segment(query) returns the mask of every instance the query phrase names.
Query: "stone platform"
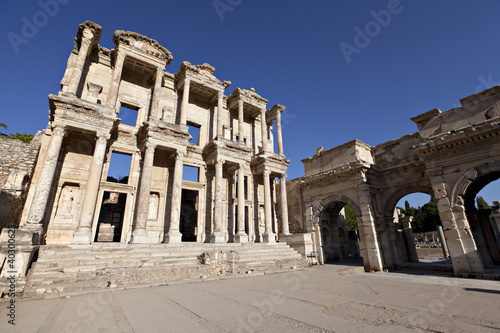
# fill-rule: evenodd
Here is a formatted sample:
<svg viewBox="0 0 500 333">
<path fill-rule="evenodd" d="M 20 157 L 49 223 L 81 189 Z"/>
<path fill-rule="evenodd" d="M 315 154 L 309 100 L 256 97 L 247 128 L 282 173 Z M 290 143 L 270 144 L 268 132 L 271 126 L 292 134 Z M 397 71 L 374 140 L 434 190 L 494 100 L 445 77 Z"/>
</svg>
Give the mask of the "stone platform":
<svg viewBox="0 0 500 333">
<path fill-rule="evenodd" d="M 133 244 L 118 244 L 109 243 L 103 244 L 60 246 L 40 246 L 38 258 L 33 264 L 27 275 L 24 297 L 44 297 L 50 295 L 81 294 L 118 288 L 146 285 L 160 285 L 172 281 L 202 279 L 242 274 L 250 274 L 254 272 L 277 271 L 308 266 L 307 261 L 299 254 L 285 243 L 265 244 L 201 244 L 197 243 L 141 245 Z"/>
</svg>

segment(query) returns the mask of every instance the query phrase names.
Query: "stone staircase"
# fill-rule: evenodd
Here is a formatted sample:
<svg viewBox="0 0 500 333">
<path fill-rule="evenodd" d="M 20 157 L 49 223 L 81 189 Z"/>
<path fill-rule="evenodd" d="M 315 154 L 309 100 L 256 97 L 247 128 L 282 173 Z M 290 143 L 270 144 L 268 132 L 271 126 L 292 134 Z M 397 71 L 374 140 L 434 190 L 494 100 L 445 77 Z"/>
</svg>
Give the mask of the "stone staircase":
<svg viewBox="0 0 500 333">
<path fill-rule="evenodd" d="M 284 243 L 266 244 L 253 243 L 249 244 L 224 244 L 218 245 L 193 243 L 171 244 L 153 244 L 149 245 L 135 244 L 100 243 L 91 245 L 40 246 L 37 262 L 33 262 L 27 276 L 24 292 L 25 297 L 36 297 L 52 295 L 63 295 L 93 292 L 118 288 L 167 284 L 172 281 L 205 279 L 211 277 L 222 277 L 259 272 L 279 271 L 308 266 L 307 262 L 301 255 Z"/>
</svg>

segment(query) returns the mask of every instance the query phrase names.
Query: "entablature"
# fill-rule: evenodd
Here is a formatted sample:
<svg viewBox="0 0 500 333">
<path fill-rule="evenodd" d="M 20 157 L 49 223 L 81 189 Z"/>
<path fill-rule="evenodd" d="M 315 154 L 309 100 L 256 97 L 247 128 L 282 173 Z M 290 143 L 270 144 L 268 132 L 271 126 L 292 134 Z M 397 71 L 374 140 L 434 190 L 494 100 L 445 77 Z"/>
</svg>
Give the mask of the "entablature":
<svg viewBox="0 0 500 333">
<path fill-rule="evenodd" d="M 254 118 L 258 116 L 266 107 L 268 101 L 256 93 L 254 88 L 244 89 L 236 88 L 228 97 L 228 107 L 230 110 L 238 107 L 239 101 L 243 101 L 243 106 L 244 114 L 247 114 L 249 117 Z"/>
</svg>

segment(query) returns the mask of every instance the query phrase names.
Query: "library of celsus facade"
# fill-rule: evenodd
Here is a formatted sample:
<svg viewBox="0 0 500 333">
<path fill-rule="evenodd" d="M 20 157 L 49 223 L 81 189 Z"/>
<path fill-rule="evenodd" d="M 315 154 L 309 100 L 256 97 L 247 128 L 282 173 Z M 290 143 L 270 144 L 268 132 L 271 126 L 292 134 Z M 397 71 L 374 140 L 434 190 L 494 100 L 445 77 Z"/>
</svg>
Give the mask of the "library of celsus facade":
<svg viewBox="0 0 500 333">
<path fill-rule="evenodd" d="M 214 77 L 214 67 L 207 64 L 197 65 L 184 62 L 174 75 L 165 70 L 173 58 L 169 51 L 154 40 L 133 32 L 116 31 L 113 38 L 114 48 L 109 50 L 99 45 L 101 26 L 88 21 L 79 26 L 74 49 L 70 55 L 59 94 L 49 96 L 50 110 L 49 123 L 42 136 L 40 153 L 19 227 L 39 235 L 41 244 L 87 244 L 98 242 L 145 244 L 193 242 L 202 243 L 273 243 L 288 234 L 286 194 L 277 202 L 277 178 L 283 183 L 289 162 L 284 155 L 280 119 L 284 107 L 280 105 L 267 106 L 268 101 L 252 89 L 235 89 L 230 93 L 225 92 L 231 83 Z"/>
</svg>

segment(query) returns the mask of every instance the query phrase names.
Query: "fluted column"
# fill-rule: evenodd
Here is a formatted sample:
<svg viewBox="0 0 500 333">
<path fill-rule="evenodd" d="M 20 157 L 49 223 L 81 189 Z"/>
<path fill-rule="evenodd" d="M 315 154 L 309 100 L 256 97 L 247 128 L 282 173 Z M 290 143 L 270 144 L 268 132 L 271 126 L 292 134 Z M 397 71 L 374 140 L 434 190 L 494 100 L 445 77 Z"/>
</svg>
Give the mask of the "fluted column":
<svg viewBox="0 0 500 333">
<path fill-rule="evenodd" d="M 222 137 L 224 136 L 223 129 L 223 99 L 224 93 L 223 91 L 219 91 L 218 94 L 218 98 L 217 117 L 217 135 L 218 137 Z"/>
<path fill-rule="evenodd" d="M 272 206 L 271 208 L 272 202 L 271 198 L 270 179 L 270 170 L 263 170 L 264 192 L 264 198 L 265 220 L 265 232 L 263 236 L 263 242 L 268 243 L 275 243 L 275 235 L 272 230 Z"/>
<path fill-rule="evenodd" d="M 284 154 L 283 147 L 282 131 L 281 120 L 281 112 L 279 112 L 278 111 L 276 120 L 277 126 L 277 131 L 278 149 L 278 153 L 282 155 Z"/>
<path fill-rule="evenodd" d="M 73 240 L 73 244 L 91 244 L 92 228 L 92 222 L 93 222 L 99 188 L 100 181 L 102 173 L 103 164 L 106 152 L 107 142 L 110 136 L 109 134 L 97 133 L 97 139 L 92 160 L 87 183 L 87 187 L 83 201 L 78 228 L 75 232 Z"/>
<path fill-rule="evenodd" d="M 132 235 L 131 243 L 147 243 L 147 238 L 148 240 L 146 229 L 150 196 L 152 173 L 155 149 L 155 145 L 148 143 L 146 145 L 142 167 L 137 207 L 136 218 Z"/>
<path fill-rule="evenodd" d="M 261 123 L 262 143 L 262 147 L 263 151 L 267 151 L 268 147 L 268 133 L 266 117 L 266 112 L 265 108 L 261 110 Z"/>
<path fill-rule="evenodd" d="M 164 72 L 162 67 L 157 67 L 155 78 L 154 92 L 153 93 L 151 107 L 150 117 L 153 119 L 157 119 L 159 118 L 158 113 L 159 107 L 160 93 L 162 82 Z"/>
<path fill-rule="evenodd" d="M 244 124 L 244 109 L 243 100 L 240 99 L 238 102 L 238 140 L 240 143 L 244 143 L 244 128 L 243 130 Z"/>
<path fill-rule="evenodd" d="M 224 232 L 222 231 L 223 207 L 222 198 L 223 200 L 223 191 L 222 187 L 223 177 L 223 168 L 224 160 L 217 159 L 214 164 L 215 164 L 215 186 L 214 192 L 215 198 L 214 203 L 213 228 L 210 241 L 213 243 L 220 243 L 224 242 Z"/>
<path fill-rule="evenodd" d="M 282 174 L 280 177 L 280 197 L 282 225 L 282 232 L 281 236 L 285 236 L 290 235 L 288 217 L 287 197 L 286 184 L 286 174 Z"/>
<path fill-rule="evenodd" d="M 114 107 L 116 103 L 118 96 L 119 89 L 121 77 L 123 69 L 123 66 L 125 58 L 125 54 L 117 49 L 115 58 L 116 57 L 114 66 L 112 74 L 112 78 L 110 86 L 108 93 L 106 105 Z"/>
<path fill-rule="evenodd" d="M 187 121 L 187 110 L 189 101 L 190 81 L 189 79 L 185 79 L 184 81 L 183 94 L 182 105 L 181 103 L 180 123 L 182 125 L 186 125 Z"/>
<path fill-rule="evenodd" d="M 77 90 L 80 83 L 81 77 L 85 64 L 89 51 L 90 47 L 92 43 L 93 35 L 90 29 L 85 29 L 83 32 L 80 46 L 78 55 L 77 56 L 76 62 L 73 69 L 68 87 L 68 92 L 76 95 Z"/>
<path fill-rule="evenodd" d="M 33 227 L 40 227 L 44 216 L 57 165 L 58 159 L 66 129 L 58 125 L 54 128 L 46 151 L 45 156 L 40 172 L 30 208 L 26 227 L 30 228 Z"/>
<path fill-rule="evenodd" d="M 165 243 L 181 243 L 182 239 L 182 235 L 180 232 L 180 217 L 181 211 L 182 189 L 183 167 L 183 163 L 184 153 L 180 151 L 176 152 L 175 160 L 173 180 L 172 193 L 172 197 L 170 217 L 170 225 L 168 233 L 165 236 Z"/>
<path fill-rule="evenodd" d="M 237 195 L 237 208 L 238 206 L 237 212 L 238 230 L 233 240 L 237 243 L 244 243 L 248 242 L 248 236 L 245 232 L 245 208 L 244 185 L 244 171 L 243 166 L 240 165 L 238 171 Z"/>
</svg>

